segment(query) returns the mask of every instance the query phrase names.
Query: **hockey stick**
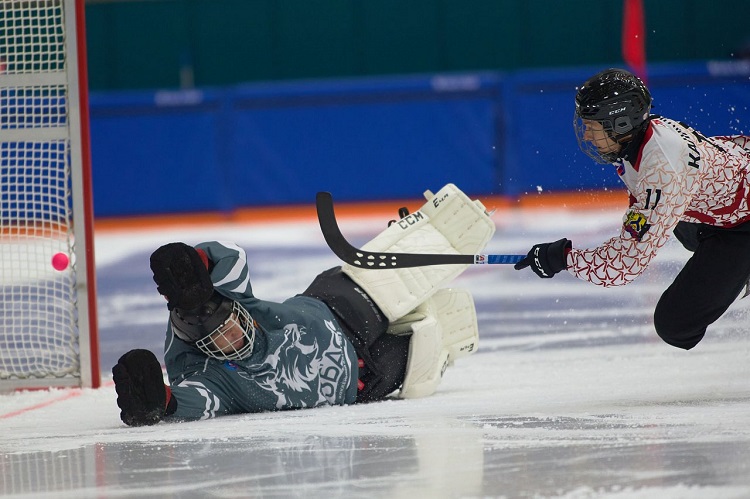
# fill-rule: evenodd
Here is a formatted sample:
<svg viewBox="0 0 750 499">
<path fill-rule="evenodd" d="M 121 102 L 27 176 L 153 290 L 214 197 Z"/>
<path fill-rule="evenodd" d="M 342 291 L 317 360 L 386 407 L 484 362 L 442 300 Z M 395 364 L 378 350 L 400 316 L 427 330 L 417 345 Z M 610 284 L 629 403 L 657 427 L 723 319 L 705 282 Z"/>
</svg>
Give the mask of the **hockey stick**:
<svg viewBox="0 0 750 499">
<path fill-rule="evenodd" d="M 336 221 L 332 197 L 329 192 L 318 192 L 316 198 L 316 208 L 320 226 L 327 244 L 334 253 L 343 261 L 356 267 L 376 269 L 416 267 L 424 266 L 454 264 L 513 264 L 523 259 L 526 255 L 502 255 L 480 254 L 473 255 L 461 254 L 431 254 L 409 253 L 390 253 L 370 252 L 359 249 L 351 245 L 342 234 Z"/>
</svg>

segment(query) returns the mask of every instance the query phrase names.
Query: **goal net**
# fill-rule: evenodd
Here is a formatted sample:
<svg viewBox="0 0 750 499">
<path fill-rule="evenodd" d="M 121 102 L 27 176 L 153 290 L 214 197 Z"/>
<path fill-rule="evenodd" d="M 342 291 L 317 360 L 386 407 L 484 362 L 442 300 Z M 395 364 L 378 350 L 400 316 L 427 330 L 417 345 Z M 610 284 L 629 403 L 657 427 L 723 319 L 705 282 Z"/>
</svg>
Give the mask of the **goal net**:
<svg viewBox="0 0 750 499">
<path fill-rule="evenodd" d="M 98 387 L 100 382 L 96 329 L 91 187 L 88 136 L 88 109 L 85 61 L 84 0 L 43 0 L 31 1 L 1 0 L 0 8 L 0 391 L 57 386 Z M 69 264 L 56 271 L 51 260 L 58 252 L 68 256 Z"/>
</svg>

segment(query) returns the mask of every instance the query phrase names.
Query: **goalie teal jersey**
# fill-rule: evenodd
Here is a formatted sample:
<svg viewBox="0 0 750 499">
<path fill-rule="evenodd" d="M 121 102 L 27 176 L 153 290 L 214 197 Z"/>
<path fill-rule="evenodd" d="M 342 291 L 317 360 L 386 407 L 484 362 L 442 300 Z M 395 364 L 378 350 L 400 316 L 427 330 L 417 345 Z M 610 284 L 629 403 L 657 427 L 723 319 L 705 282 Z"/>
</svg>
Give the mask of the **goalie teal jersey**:
<svg viewBox="0 0 750 499">
<path fill-rule="evenodd" d="M 358 369 L 355 351 L 328 307 L 318 300 L 298 295 L 281 303 L 260 300 L 253 295 L 245 251 L 231 243 L 207 242 L 195 246 L 205 251 L 212 263 L 211 276 L 215 289 L 244 306 L 259 326 L 251 355 L 241 360 L 229 361 L 210 358 L 194 347 L 176 337 L 168 325 L 165 344 L 165 362 L 173 397 L 177 400 L 177 411 L 166 419 L 184 420 L 205 419 L 228 414 L 271 411 L 353 403 L 356 397 Z"/>
</svg>

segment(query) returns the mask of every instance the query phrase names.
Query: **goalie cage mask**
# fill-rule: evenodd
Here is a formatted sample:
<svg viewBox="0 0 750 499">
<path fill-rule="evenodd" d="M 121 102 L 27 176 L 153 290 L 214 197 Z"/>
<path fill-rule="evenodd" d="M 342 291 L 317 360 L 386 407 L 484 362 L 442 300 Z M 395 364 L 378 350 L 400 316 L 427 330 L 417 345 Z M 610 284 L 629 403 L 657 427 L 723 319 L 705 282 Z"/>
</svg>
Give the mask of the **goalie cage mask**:
<svg viewBox="0 0 750 499">
<path fill-rule="evenodd" d="M 602 153 L 590 142 L 583 139 L 585 128 L 582 120 L 592 120 L 600 123 L 611 139 L 619 142 L 641 130 L 647 123 L 652 103 L 651 94 L 643 82 L 633 74 L 623 69 L 607 69 L 595 75 L 585 82 L 578 90 L 575 100 L 574 128 L 580 149 L 598 163 L 614 163 L 618 158 L 617 153 Z"/>
<path fill-rule="evenodd" d="M 240 360 L 249 356 L 253 349 L 257 325 L 244 307 L 234 300 L 228 298 L 215 291 L 209 301 L 200 307 L 190 310 L 175 308 L 170 313 L 170 321 L 174 334 L 182 340 L 195 346 L 208 356 L 221 360 Z M 238 336 L 238 327 L 242 334 Z"/>
</svg>

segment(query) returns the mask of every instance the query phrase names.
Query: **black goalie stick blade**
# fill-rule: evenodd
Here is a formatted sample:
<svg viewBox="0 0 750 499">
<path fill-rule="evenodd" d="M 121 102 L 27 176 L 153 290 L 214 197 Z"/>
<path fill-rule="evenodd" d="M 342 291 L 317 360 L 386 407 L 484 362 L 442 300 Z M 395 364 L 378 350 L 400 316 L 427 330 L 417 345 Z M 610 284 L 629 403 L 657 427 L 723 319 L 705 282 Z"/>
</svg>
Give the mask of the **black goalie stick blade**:
<svg viewBox="0 0 750 499">
<path fill-rule="evenodd" d="M 318 192 L 316 198 L 316 207 L 319 223 L 326 242 L 332 251 L 343 261 L 351 265 L 363 268 L 376 269 L 400 268 L 455 264 L 513 264 L 524 258 L 524 255 L 468 255 L 446 254 L 394 253 L 370 252 L 359 249 L 351 245 L 342 234 L 337 223 L 335 215 L 332 196 L 329 192 Z"/>
</svg>

